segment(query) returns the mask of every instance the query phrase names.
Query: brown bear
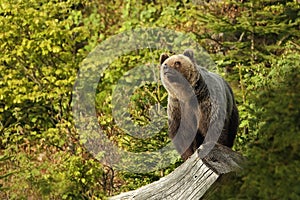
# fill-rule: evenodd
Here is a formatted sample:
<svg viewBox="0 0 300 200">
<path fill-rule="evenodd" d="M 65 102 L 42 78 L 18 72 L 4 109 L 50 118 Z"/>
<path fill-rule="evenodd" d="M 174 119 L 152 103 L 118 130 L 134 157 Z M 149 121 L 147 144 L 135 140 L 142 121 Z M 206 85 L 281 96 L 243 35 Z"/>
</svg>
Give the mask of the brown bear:
<svg viewBox="0 0 300 200">
<path fill-rule="evenodd" d="M 168 104 L 167 111 L 168 115 L 169 135 L 177 151 L 180 153 L 183 160 L 187 160 L 199 147 L 202 143 L 213 142 L 232 147 L 237 132 L 239 121 L 239 115 L 232 90 L 227 82 L 218 75 L 208 71 L 204 68 L 198 66 L 195 60 L 193 51 L 188 49 L 181 54 L 170 56 L 166 54 L 162 54 L 160 58 L 160 67 L 161 81 L 168 93 Z M 222 115 L 225 117 L 216 117 Z M 215 101 L 216 97 L 219 101 Z M 220 128 L 216 128 L 219 124 Z M 211 128 L 212 131 L 207 131 Z"/>
</svg>

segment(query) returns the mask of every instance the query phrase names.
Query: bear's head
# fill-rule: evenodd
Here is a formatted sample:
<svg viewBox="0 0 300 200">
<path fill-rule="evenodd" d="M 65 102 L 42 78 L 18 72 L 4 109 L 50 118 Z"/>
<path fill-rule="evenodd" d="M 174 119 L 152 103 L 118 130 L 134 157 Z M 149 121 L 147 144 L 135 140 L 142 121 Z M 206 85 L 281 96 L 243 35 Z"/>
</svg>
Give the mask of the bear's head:
<svg viewBox="0 0 300 200">
<path fill-rule="evenodd" d="M 192 94 L 193 87 L 201 77 L 194 59 L 192 50 L 185 50 L 183 54 L 169 56 L 166 54 L 162 54 L 160 57 L 160 69 L 161 79 L 164 86 L 170 95 L 179 99 L 191 96 Z"/>
</svg>

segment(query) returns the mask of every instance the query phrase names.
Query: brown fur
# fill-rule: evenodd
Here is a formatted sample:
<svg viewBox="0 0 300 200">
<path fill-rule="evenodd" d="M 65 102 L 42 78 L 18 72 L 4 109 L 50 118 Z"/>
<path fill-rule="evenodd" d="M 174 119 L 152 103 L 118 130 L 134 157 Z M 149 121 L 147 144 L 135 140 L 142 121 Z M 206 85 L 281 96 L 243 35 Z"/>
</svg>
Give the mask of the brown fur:
<svg viewBox="0 0 300 200">
<path fill-rule="evenodd" d="M 232 148 L 235 137 L 237 131 L 239 118 L 237 109 L 232 91 L 228 83 L 223 79 L 217 75 L 210 72 L 198 66 L 195 61 L 193 51 L 187 49 L 183 54 L 174 55 L 170 57 L 166 54 L 162 54 L 160 59 L 161 69 L 161 76 L 162 82 L 168 93 L 168 106 L 167 110 L 168 114 L 169 136 L 172 140 L 177 150 L 181 155 L 184 161 L 189 158 L 204 141 L 206 136 L 213 113 L 212 106 L 213 106 L 207 86 L 210 83 L 204 82 L 202 75 L 204 74 L 212 77 L 219 82 L 225 85 L 225 90 L 223 95 L 226 97 L 226 117 L 223 129 L 218 141 L 213 141 Z M 196 102 L 192 100 L 196 97 Z M 174 142 L 175 135 L 177 139 Z"/>
</svg>

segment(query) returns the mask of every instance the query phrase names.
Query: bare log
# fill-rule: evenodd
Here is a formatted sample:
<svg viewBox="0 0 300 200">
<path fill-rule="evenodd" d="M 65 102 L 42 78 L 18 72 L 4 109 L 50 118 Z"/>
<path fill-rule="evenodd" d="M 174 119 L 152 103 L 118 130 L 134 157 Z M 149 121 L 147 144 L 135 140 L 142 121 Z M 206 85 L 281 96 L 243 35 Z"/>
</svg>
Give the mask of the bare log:
<svg viewBox="0 0 300 200">
<path fill-rule="evenodd" d="M 165 200 L 169 199 L 172 200 L 176 199 L 193 200 L 199 200 L 206 192 L 218 179 L 222 175 L 234 171 L 239 170 L 242 162 L 243 162 L 243 157 L 238 153 L 231 150 L 230 148 L 217 144 L 210 148 L 212 144 L 210 143 L 205 145 L 200 146 L 197 152 L 196 152 L 180 166 L 173 171 L 173 172 L 157 181 L 142 187 L 136 190 L 124 193 L 110 198 L 110 200 Z M 207 149 L 210 150 L 208 154 L 204 156 L 203 152 Z"/>
</svg>

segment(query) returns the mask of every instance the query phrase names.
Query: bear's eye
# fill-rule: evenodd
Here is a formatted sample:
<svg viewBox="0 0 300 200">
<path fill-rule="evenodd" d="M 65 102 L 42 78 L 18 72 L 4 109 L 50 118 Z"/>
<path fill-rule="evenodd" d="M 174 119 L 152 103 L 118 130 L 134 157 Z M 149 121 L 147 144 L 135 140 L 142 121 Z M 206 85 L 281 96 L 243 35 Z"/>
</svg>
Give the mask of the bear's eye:
<svg viewBox="0 0 300 200">
<path fill-rule="evenodd" d="M 174 64 L 178 66 L 182 65 L 181 64 L 180 61 L 176 61 Z"/>
</svg>

